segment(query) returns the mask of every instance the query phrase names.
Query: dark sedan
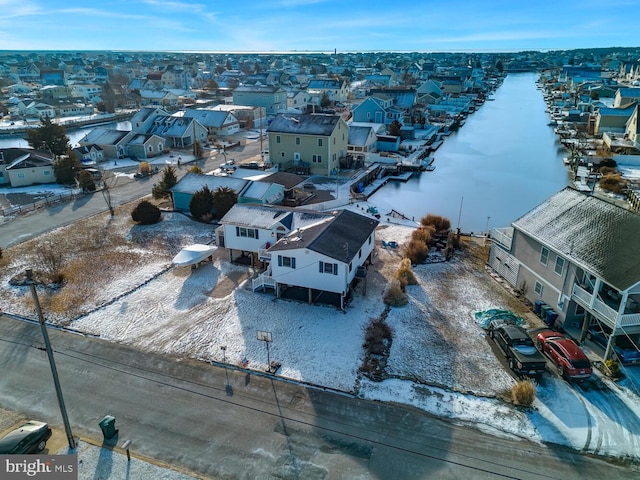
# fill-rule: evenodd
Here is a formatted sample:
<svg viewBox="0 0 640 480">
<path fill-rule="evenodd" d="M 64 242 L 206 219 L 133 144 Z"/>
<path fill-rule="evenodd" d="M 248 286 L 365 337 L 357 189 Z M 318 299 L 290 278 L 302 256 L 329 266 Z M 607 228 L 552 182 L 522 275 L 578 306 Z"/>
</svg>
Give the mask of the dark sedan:
<svg viewBox="0 0 640 480">
<path fill-rule="evenodd" d="M 42 452 L 46 446 L 46 442 L 51 436 L 52 432 L 50 428 L 46 423 L 35 421 L 29 421 L 10 432 L 0 439 L 0 454 L 25 454 Z"/>
</svg>

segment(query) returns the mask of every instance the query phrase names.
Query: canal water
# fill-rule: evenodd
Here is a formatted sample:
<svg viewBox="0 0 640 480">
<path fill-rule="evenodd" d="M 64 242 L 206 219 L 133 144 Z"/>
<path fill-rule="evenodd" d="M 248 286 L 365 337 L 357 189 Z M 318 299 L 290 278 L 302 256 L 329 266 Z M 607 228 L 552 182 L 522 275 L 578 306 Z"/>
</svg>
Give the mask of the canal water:
<svg viewBox="0 0 640 480">
<path fill-rule="evenodd" d="M 460 226 L 463 232 L 485 232 L 491 228 L 507 226 L 569 183 L 569 173 L 562 160 L 567 153 L 549 124 L 550 120 L 542 94 L 536 87 L 537 73 L 509 74 L 493 96 L 494 101 L 487 101 L 474 113 L 468 117 L 463 127 L 446 138 L 443 145 L 433 154 L 435 171 L 423 172 L 406 182 L 389 182 L 368 200 L 382 212 L 396 211 L 417 221 L 428 213 L 448 217 L 453 228 Z"/>
</svg>

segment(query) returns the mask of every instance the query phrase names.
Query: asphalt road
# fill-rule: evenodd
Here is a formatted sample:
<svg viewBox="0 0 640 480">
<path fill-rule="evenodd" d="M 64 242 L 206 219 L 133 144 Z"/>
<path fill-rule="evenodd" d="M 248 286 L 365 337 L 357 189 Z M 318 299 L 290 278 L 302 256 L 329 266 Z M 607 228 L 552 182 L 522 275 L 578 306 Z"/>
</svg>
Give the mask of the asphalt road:
<svg viewBox="0 0 640 480">
<path fill-rule="evenodd" d="M 565 479 L 605 478 L 609 480 L 635 478 L 640 472 L 562 448 L 545 447 L 522 440 L 487 434 L 468 426 L 449 423 L 410 407 L 370 401 L 287 382 L 253 372 L 210 365 L 206 363 L 161 357 L 97 339 L 51 329 L 50 334 L 65 401 L 74 433 L 85 438 L 101 439 L 98 421 L 106 414 L 114 414 L 119 431 L 118 444 L 131 439 L 133 451 L 211 478 L 346 479 L 360 478 L 403 479 L 437 478 L 441 479 L 480 478 Z M 0 320 L 0 406 L 60 426 L 61 419 L 39 325 L 5 317 Z"/>
<path fill-rule="evenodd" d="M 6 248 L 35 237 L 53 229 L 70 224 L 87 217 L 107 211 L 108 207 L 100 191 L 66 202 L 25 214 L 5 223 L 0 223 L 0 248 Z M 152 185 L 159 180 L 160 173 L 153 176 L 138 180 L 133 180 L 122 177 L 118 177 L 115 187 L 111 189 L 111 195 L 114 207 L 134 201 L 151 194 Z M 260 159 L 260 140 L 249 140 L 245 145 L 228 150 L 226 154 L 227 158 L 234 158 L 238 163 Z M 187 164 L 183 164 L 181 168 L 176 168 L 177 177 L 181 178 L 192 165 L 196 164 L 201 167 L 204 172 L 210 171 L 221 165 L 225 160 L 223 154 L 219 153 Z M 176 156 L 181 152 L 175 151 Z"/>
</svg>

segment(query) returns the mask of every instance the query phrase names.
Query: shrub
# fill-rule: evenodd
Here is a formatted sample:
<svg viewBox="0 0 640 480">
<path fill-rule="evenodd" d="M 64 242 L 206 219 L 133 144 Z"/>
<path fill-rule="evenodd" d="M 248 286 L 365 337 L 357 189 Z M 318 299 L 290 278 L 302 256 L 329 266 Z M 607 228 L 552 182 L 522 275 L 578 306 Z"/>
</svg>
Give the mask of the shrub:
<svg viewBox="0 0 640 480">
<path fill-rule="evenodd" d="M 411 260 L 408 258 L 404 258 L 401 262 L 399 267 L 395 274 L 395 278 L 401 282 L 401 286 L 404 292 L 406 285 L 415 285 L 418 283 L 414 273 L 411 268 Z"/>
<path fill-rule="evenodd" d="M 138 169 L 140 173 L 147 174 L 149 174 L 151 171 L 151 166 L 148 162 L 144 161 L 142 161 L 141 163 L 140 161 L 139 167 Z"/>
<path fill-rule="evenodd" d="M 152 189 L 152 195 L 154 199 L 166 198 L 170 196 L 170 188 L 176 185 L 177 181 L 178 181 L 175 168 L 170 165 L 163 168 L 163 175 L 161 181 L 156 185 Z"/>
<path fill-rule="evenodd" d="M 410 260 L 412 264 L 418 264 L 423 263 L 426 259 L 428 255 L 428 247 L 425 243 L 421 241 L 411 240 L 405 247 L 404 252 L 404 256 Z"/>
<path fill-rule="evenodd" d="M 52 241 L 44 241 L 39 247 L 36 253 L 36 259 L 35 261 L 37 269 L 44 274 L 48 281 L 52 283 L 62 283 L 64 279 L 63 271 L 67 258 L 62 246 Z"/>
<path fill-rule="evenodd" d="M 369 353 L 380 354 L 384 353 L 385 348 L 390 342 L 392 338 L 392 332 L 389 326 L 381 318 L 373 321 L 368 325 L 365 336 L 365 342 L 363 346 Z"/>
<path fill-rule="evenodd" d="M 146 200 L 142 200 L 134 209 L 131 214 L 132 219 L 136 222 L 145 225 L 157 223 L 160 219 L 161 215 L 161 212 L 159 208 L 150 202 Z"/>
<path fill-rule="evenodd" d="M 617 174 L 619 172 L 616 168 L 608 166 L 601 166 L 599 169 L 599 173 L 603 175 L 604 176 Z"/>
<path fill-rule="evenodd" d="M 605 361 L 605 366 L 610 376 L 614 377 L 618 377 L 620 374 L 620 369 L 619 365 L 617 361 L 613 359 L 609 359 Z"/>
<path fill-rule="evenodd" d="M 431 243 L 433 235 L 435 232 L 435 227 L 431 225 L 427 226 L 422 226 L 413 231 L 411 237 L 414 240 L 423 242 L 427 245 Z"/>
<path fill-rule="evenodd" d="M 606 175 L 601 178 L 599 182 L 599 186 L 603 189 L 615 193 L 620 193 L 626 186 L 626 180 L 623 179 L 620 174 L 613 174 L 609 175 Z"/>
<path fill-rule="evenodd" d="M 447 244 L 450 248 L 455 249 L 459 249 L 460 247 L 460 238 L 458 234 L 454 232 L 449 232 L 447 239 Z"/>
<path fill-rule="evenodd" d="M 383 300 L 386 305 L 397 307 L 405 305 L 408 303 L 408 300 L 405 293 L 402 288 L 399 280 L 393 280 L 390 284 L 384 296 Z"/>
<path fill-rule="evenodd" d="M 431 225 L 435 228 L 436 232 L 441 233 L 450 230 L 451 226 L 449 219 L 441 216 L 430 214 L 428 214 L 420 220 L 423 226 L 427 226 Z"/>
<path fill-rule="evenodd" d="M 534 380 L 530 379 L 524 379 L 520 380 L 512 387 L 511 392 L 512 401 L 517 405 L 528 407 L 530 407 L 535 399 L 536 389 L 536 384 Z"/>
</svg>

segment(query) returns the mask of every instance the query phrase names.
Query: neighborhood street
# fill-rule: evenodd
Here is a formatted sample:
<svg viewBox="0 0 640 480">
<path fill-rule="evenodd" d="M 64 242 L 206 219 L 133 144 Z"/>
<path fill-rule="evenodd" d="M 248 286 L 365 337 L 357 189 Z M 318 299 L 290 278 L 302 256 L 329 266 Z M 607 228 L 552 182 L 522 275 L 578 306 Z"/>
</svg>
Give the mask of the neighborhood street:
<svg viewBox="0 0 640 480">
<path fill-rule="evenodd" d="M 114 414 L 119 429 L 118 444 L 130 439 L 132 452 L 168 463 L 209 478 L 441 478 L 576 478 L 629 478 L 635 474 L 631 467 L 612 464 L 562 448 L 549 448 L 506 436 L 494 436 L 464 425 L 444 422 L 414 408 L 364 400 L 241 370 L 154 355 L 97 339 L 51 329 L 50 334 L 70 421 L 75 435 L 100 442 L 101 434 L 97 424 L 105 414 Z M 0 406 L 50 423 L 61 431 L 60 415 L 38 325 L 4 316 L 0 322 L 0 358 L 3 374 L 0 380 Z"/>
</svg>

